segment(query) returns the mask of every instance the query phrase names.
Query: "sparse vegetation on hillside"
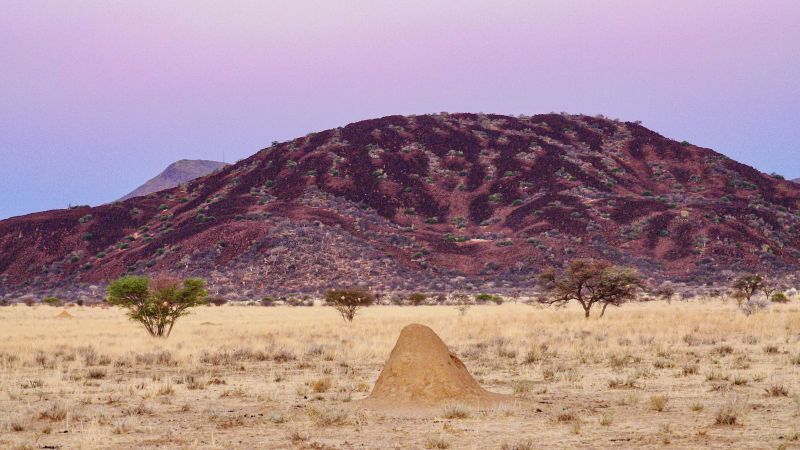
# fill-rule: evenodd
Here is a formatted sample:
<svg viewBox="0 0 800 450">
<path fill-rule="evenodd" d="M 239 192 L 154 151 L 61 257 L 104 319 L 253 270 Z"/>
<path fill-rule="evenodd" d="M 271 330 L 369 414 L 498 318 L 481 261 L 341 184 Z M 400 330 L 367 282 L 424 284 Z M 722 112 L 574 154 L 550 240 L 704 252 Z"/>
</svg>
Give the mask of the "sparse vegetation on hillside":
<svg viewBox="0 0 800 450">
<path fill-rule="evenodd" d="M 171 189 L 99 207 L 52 211 L 0 221 L 0 245 L 6 257 L 0 265 L 0 297 L 10 293 L 67 298 L 92 297 L 90 289 L 123 274 L 152 274 L 174 270 L 179 276 L 207 278 L 211 293 L 233 300 L 319 292 L 330 286 L 346 285 L 368 273 L 370 285 L 379 290 L 432 292 L 461 290 L 469 284 L 471 293 L 524 287 L 542 267 L 560 267 L 575 258 L 594 258 L 632 266 L 657 283 L 667 278 L 696 285 L 729 282 L 722 271 L 757 271 L 773 278 L 791 276 L 800 261 L 800 245 L 796 238 L 800 225 L 800 192 L 791 185 L 704 148 L 672 141 L 638 124 L 582 115 L 542 114 L 527 116 L 448 113 L 412 116 L 389 116 L 355 123 L 282 142 L 211 175 Z"/>
</svg>

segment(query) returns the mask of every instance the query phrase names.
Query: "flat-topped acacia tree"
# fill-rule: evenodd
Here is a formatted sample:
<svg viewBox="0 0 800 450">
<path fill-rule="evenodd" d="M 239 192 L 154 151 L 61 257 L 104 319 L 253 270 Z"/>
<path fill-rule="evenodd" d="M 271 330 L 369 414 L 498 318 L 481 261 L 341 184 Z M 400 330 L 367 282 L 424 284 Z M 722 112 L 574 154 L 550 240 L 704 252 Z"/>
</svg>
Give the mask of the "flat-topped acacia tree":
<svg viewBox="0 0 800 450">
<path fill-rule="evenodd" d="M 336 290 L 330 290 L 325 293 L 325 301 L 336 309 L 345 321 L 352 322 L 358 309 L 371 305 L 375 302 L 375 296 L 368 291 L 360 289 L 340 289 Z"/>
<path fill-rule="evenodd" d="M 619 306 L 625 303 L 636 299 L 637 294 L 644 284 L 638 273 L 632 269 L 616 266 L 604 261 L 586 260 L 575 260 L 561 273 L 549 270 L 541 274 L 540 281 L 548 295 L 539 299 L 541 303 L 561 306 L 571 301 L 579 302 L 585 313 L 585 317 L 589 319 L 591 308 L 596 304 L 601 304 L 602 308 L 600 316 L 602 319 L 608 305 Z"/>
<path fill-rule="evenodd" d="M 207 294 L 204 288 L 205 282 L 200 279 L 191 278 L 183 280 L 168 276 L 159 276 L 152 279 L 146 277 L 132 276 L 121 278 L 111 283 L 108 288 L 108 303 L 128 310 L 128 316 L 133 320 L 142 324 L 152 337 L 168 337 L 177 319 L 188 314 L 190 308 L 205 304 Z"/>
</svg>

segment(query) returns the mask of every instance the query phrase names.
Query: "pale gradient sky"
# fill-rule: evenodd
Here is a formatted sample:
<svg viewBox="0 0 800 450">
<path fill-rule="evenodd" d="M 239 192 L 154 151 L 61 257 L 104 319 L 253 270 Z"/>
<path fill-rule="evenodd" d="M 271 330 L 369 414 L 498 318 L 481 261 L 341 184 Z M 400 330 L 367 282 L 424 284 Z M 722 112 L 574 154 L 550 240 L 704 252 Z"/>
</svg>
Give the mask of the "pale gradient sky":
<svg viewBox="0 0 800 450">
<path fill-rule="evenodd" d="M 712 148 L 766 172 L 776 172 L 800 178 L 800 0 L 615 0 L 489 1 L 451 0 L 129 1 L 121 2 L 4 0 L 0 17 L 0 218 L 75 204 L 99 204 L 119 198 L 179 158 L 239 159 L 277 141 L 382 115 L 447 111 L 528 114 L 556 111 L 605 115 L 626 120 L 639 120 L 661 134 Z"/>
</svg>

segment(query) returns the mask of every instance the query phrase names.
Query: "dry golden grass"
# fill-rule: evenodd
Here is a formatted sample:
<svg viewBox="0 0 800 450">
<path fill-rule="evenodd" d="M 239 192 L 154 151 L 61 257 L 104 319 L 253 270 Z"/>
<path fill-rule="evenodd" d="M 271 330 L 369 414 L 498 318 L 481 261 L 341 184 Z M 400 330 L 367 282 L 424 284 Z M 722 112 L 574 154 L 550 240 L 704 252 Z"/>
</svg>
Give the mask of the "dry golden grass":
<svg viewBox="0 0 800 450">
<path fill-rule="evenodd" d="M 330 308 L 203 307 L 178 322 L 169 340 L 152 339 L 120 311 L 109 309 L 71 308 L 72 320 L 55 319 L 58 308 L 11 306 L 0 310 L 0 448 L 146 448 L 157 447 L 202 448 L 550 448 L 673 447 L 793 448 L 800 429 L 800 310 L 797 303 L 776 306 L 747 318 L 730 302 L 710 301 L 702 303 L 643 303 L 609 311 L 604 319 L 584 320 L 578 309 L 555 310 L 523 305 L 475 306 L 463 314 L 455 307 L 371 307 L 360 312 L 353 324 L 347 324 Z M 438 418 L 396 418 L 341 407 L 368 394 L 402 327 L 414 321 L 432 326 L 486 388 L 527 399 L 516 406 L 479 410 L 453 404 L 443 408 Z"/>
</svg>

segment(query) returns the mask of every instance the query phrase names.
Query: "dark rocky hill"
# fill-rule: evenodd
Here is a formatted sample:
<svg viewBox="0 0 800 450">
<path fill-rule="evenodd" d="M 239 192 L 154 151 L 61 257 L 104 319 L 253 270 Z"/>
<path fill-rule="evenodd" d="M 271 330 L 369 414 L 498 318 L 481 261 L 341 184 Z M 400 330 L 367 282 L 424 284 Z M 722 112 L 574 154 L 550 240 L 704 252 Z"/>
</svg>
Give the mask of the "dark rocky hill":
<svg viewBox="0 0 800 450">
<path fill-rule="evenodd" d="M 800 260 L 800 188 L 794 183 L 777 179 L 711 150 L 670 140 L 636 123 L 614 121 L 599 117 L 550 114 L 520 117 L 474 114 L 392 116 L 359 122 L 277 144 L 220 171 L 165 191 L 94 208 L 49 211 L 0 221 L 0 293 L 71 293 L 122 275 L 169 271 L 208 278 L 213 292 L 248 298 L 279 292 L 310 292 L 333 286 L 363 283 L 378 289 L 439 290 L 530 286 L 537 271 L 579 257 L 603 258 L 636 267 L 650 277 L 698 284 L 723 279 L 738 271 L 793 272 Z"/>
</svg>

